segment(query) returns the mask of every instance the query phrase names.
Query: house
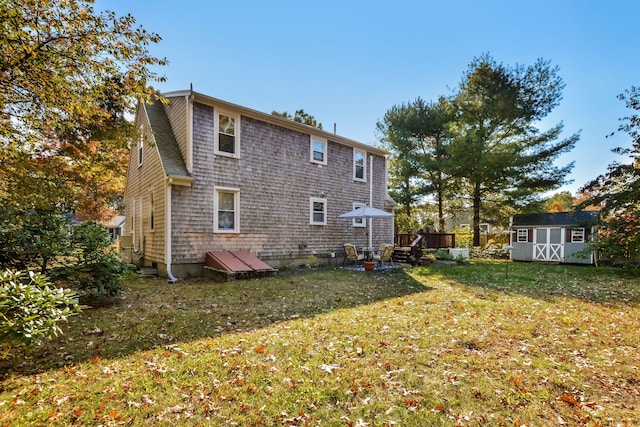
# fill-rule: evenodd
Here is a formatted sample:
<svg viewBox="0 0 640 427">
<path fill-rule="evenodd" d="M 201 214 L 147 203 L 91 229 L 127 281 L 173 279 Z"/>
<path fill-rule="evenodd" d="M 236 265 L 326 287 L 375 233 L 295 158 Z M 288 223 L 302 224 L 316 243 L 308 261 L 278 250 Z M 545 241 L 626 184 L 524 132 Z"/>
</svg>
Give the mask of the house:
<svg viewBox="0 0 640 427">
<path fill-rule="evenodd" d="M 110 235 L 111 241 L 115 242 L 121 236 L 124 234 L 125 226 L 125 215 L 116 215 L 107 222 L 102 223 L 107 229 Z"/>
<path fill-rule="evenodd" d="M 132 145 L 125 192 L 126 234 L 131 235 L 132 251 L 140 257 L 141 267 L 155 267 L 172 281 L 177 277 L 200 276 L 208 251 L 247 251 L 272 266 L 320 257 L 340 257 L 345 241 L 363 246 L 367 244 L 367 233 L 372 232 L 374 245 L 393 242 L 393 219 L 377 219 L 368 227 L 365 219 L 339 219 L 339 215 L 366 204 L 382 209 L 393 209 L 387 201 L 387 162 L 388 152 L 323 130 L 237 105 L 196 92 L 188 90 L 163 94 L 167 102 L 139 103 L 134 122 L 139 130 L 139 137 Z"/>
<path fill-rule="evenodd" d="M 447 214 L 445 218 L 445 228 L 446 232 L 469 233 L 469 239 L 472 239 L 473 229 L 473 210 L 469 208 L 453 211 Z M 484 246 L 491 240 L 495 240 L 499 241 L 505 237 L 503 226 L 484 221 L 479 223 L 480 233 L 480 246 Z"/>
<path fill-rule="evenodd" d="M 513 215 L 511 222 L 511 244 L 512 248 L 511 259 L 515 261 L 545 261 L 582 264 L 594 264 L 596 255 L 592 252 L 582 256 L 578 254 L 589 247 L 589 243 L 597 237 L 597 227 L 598 211 L 580 211 L 576 212 L 562 212 Z"/>
</svg>

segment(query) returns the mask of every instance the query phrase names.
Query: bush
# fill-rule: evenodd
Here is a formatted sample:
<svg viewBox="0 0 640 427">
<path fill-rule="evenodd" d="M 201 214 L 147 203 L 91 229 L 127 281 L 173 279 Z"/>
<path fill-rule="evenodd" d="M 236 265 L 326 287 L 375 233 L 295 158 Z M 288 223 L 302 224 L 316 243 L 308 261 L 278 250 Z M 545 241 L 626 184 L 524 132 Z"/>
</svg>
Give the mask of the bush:
<svg viewBox="0 0 640 427">
<path fill-rule="evenodd" d="M 2 348 L 2 358 L 6 357 L 13 347 L 29 347 L 40 344 L 43 338 L 50 338 L 62 332 L 58 323 L 80 312 L 82 308 L 77 301 L 77 294 L 71 290 L 52 287 L 45 275 L 35 273 L 12 272 L 8 270 L 0 275 L 0 348 Z"/>
<path fill-rule="evenodd" d="M 23 210 L 4 204 L 4 201 L 0 200 L 0 268 L 4 269 L 8 268 L 20 270 L 38 270 L 44 274 L 50 267 L 50 263 L 59 257 L 67 254 L 69 247 L 69 221 L 65 216 L 49 211 Z"/>
<path fill-rule="evenodd" d="M 433 254 L 436 260 L 440 260 L 451 261 L 454 259 L 452 255 L 447 251 L 443 250 L 439 249 L 441 250 L 438 250 Z"/>
<path fill-rule="evenodd" d="M 74 246 L 77 263 L 70 269 L 70 276 L 75 279 L 80 289 L 87 291 L 94 295 L 115 296 L 121 292 L 121 277 L 130 267 L 121 261 L 120 257 L 111 245 L 109 234 L 105 227 L 95 222 L 91 221 L 74 227 L 72 239 Z"/>
</svg>

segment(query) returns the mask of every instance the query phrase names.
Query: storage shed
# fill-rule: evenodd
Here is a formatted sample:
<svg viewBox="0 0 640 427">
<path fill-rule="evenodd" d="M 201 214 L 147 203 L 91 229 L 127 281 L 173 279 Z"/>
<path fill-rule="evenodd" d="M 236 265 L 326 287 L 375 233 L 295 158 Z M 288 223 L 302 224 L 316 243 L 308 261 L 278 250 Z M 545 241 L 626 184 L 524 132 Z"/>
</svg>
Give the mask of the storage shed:
<svg viewBox="0 0 640 427">
<path fill-rule="evenodd" d="M 538 261 L 583 264 L 594 264 L 596 260 L 596 254 L 592 252 L 582 256 L 577 254 L 587 248 L 589 244 L 597 235 L 597 227 L 598 211 L 580 211 L 576 212 L 561 212 L 534 214 L 521 214 L 513 216 L 511 222 L 511 245 L 513 249 L 511 253 L 511 259 L 515 261 Z"/>
</svg>

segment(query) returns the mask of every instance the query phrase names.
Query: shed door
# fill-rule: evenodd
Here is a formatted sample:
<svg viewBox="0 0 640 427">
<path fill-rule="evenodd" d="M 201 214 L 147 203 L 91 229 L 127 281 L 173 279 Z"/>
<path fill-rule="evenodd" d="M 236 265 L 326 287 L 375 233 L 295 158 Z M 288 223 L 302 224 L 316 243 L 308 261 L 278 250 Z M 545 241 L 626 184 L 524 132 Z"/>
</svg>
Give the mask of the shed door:
<svg viewBox="0 0 640 427">
<path fill-rule="evenodd" d="M 556 261 L 561 262 L 563 259 L 564 253 L 564 229 L 558 228 L 538 228 L 534 230 L 534 260 L 539 261 Z"/>
</svg>

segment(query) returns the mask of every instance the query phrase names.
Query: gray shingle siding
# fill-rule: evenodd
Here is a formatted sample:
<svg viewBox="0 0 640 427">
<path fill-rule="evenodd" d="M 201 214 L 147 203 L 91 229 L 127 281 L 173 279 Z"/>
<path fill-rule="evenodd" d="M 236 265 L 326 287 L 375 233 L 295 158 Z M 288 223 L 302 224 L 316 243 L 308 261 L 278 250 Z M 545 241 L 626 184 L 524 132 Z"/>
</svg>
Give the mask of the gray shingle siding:
<svg viewBox="0 0 640 427">
<path fill-rule="evenodd" d="M 352 227 L 352 221 L 338 218 L 340 214 L 351 210 L 354 202 L 369 203 L 369 162 L 367 158 L 367 182 L 353 181 L 353 144 L 362 150 L 365 146 L 355 143 L 348 145 L 344 139 L 319 131 L 321 137 L 327 138 L 327 165 L 318 165 L 310 161 L 310 135 L 316 129 L 271 119 L 240 108 L 236 112 L 225 103 L 224 111 L 240 115 L 240 127 L 239 158 L 214 155 L 214 103 L 209 104 L 205 98 L 206 104 L 195 101 L 192 110 L 192 124 L 193 182 L 188 186 L 172 186 L 172 264 L 185 266 L 203 264 L 206 251 L 244 249 L 267 261 L 288 258 L 306 258 L 314 252 L 321 254 L 341 251 L 343 242 L 352 242 L 360 246 L 366 244 L 366 228 Z M 240 232 L 232 234 L 214 233 L 214 189 L 217 186 L 239 189 Z M 151 112 L 152 120 L 159 120 L 161 126 L 154 129 L 154 134 L 164 135 L 167 128 L 175 132 L 187 132 L 186 111 L 176 100 L 188 99 L 184 97 L 169 98 L 171 107 L 163 107 L 170 113 L 162 115 L 157 109 Z M 386 165 L 386 152 L 370 147 L 373 158 L 373 206 L 383 208 L 387 199 Z M 310 197 L 327 198 L 327 225 L 309 225 Z M 373 245 L 392 242 L 393 220 L 377 218 L 374 222 Z M 189 150 L 180 146 L 181 137 L 162 139 L 168 145 L 174 144 L 174 151 L 161 151 L 164 164 L 179 165 L 178 173 L 186 173 L 184 158 L 180 163 L 172 161 L 176 151 L 184 157 Z"/>
</svg>

